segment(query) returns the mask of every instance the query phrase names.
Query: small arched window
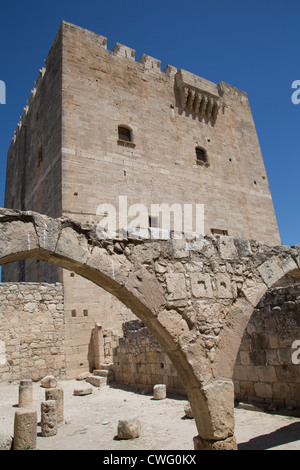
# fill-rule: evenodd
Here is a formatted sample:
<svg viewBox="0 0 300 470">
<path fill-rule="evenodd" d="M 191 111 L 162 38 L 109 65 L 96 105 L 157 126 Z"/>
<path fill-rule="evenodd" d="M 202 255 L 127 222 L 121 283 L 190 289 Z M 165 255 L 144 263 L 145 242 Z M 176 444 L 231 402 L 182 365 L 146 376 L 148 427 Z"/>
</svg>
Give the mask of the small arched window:
<svg viewBox="0 0 300 470">
<path fill-rule="evenodd" d="M 132 143 L 132 132 L 130 128 L 128 127 L 122 126 L 118 126 L 118 138 L 120 141 Z"/>
<path fill-rule="evenodd" d="M 202 165 L 209 166 L 208 158 L 206 150 L 201 147 L 197 146 L 195 149 L 196 155 L 196 160 L 197 164 Z"/>
<path fill-rule="evenodd" d="M 135 146 L 134 142 L 133 141 L 133 132 L 131 128 L 125 125 L 119 125 L 118 128 L 118 144 L 123 146 L 128 147 L 134 148 Z"/>
</svg>

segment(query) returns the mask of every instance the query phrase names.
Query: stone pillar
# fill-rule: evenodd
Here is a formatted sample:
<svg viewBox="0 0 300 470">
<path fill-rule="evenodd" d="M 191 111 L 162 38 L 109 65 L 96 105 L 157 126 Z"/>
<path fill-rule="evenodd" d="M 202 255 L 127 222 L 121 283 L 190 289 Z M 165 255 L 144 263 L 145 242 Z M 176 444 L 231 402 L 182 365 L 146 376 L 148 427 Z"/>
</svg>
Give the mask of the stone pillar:
<svg viewBox="0 0 300 470">
<path fill-rule="evenodd" d="M 153 397 L 155 400 L 159 400 L 167 398 L 166 397 L 166 385 L 164 384 L 155 384 L 153 388 Z"/>
<path fill-rule="evenodd" d="M 50 388 L 45 391 L 45 400 L 56 400 L 57 420 L 57 424 L 63 423 L 64 419 L 64 393 L 63 389 L 58 387 L 59 388 Z"/>
<path fill-rule="evenodd" d="M 207 440 L 203 439 L 199 436 L 195 436 L 197 437 L 194 437 L 194 450 L 237 450 L 237 445 L 236 440 L 234 436 L 231 436 L 226 439 L 217 441 L 213 440 Z"/>
<path fill-rule="evenodd" d="M 96 323 L 94 328 L 93 331 L 93 335 L 94 357 L 94 361 L 95 369 L 101 369 L 101 366 L 104 362 L 104 350 L 103 337 L 103 333 L 102 326 L 98 323 Z"/>
<path fill-rule="evenodd" d="M 188 390 L 189 399 L 199 435 L 194 438 L 194 450 L 236 450 L 237 446 L 234 434 L 234 388 L 231 380 L 225 380 L 217 379 L 208 383 L 200 389 L 193 389 Z"/>
<path fill-rule="evenodd" d="M 25 380 L 21 380 L 19 386 L 19 400 L 18 404 L 19 408 L 31 408 L 32 404 L 33 396 L 32 384 L 32 380 L 31 379 L 27 379 Z"/>
<path fill-rule="evenodd" d="M 37 413 L 36 411 L 23 408 L 15 412 L 14 425 L 14 431 L 13 450 L 35 450 L 37 442 Z"/>
<path fill-rule="evenodd" d="M 57 433 L 57 415 L 56 400 L 48 400 L 41 403 L 41 433 L 43 437 L 47 437 L 56 435 Z"/>
</svg>

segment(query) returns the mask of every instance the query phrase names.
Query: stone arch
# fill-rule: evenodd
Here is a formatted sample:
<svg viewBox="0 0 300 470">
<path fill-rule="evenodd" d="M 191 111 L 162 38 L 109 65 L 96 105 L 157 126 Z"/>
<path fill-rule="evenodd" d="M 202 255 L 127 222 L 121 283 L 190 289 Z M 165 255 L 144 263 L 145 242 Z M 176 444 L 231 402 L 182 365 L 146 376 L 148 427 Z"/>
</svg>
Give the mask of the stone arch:
<svg viewBox="0 0 300 470">
<path fill-rule="evenodd" d="M 155 336 L 171 359 L 185 385 L 193 411 L 199 436 L 194 441 L 195 449 L 229 449 L 236 448 L 234 433 L 234 396 L 232 373 L 238 348 L 247 322 L 255 305 L 269 286 L 286 273 L 300 274 L 300 247 L 268 247 L 252 241 L 222 237 L 197 238 L 192 236 L 165 240 L 139 239 L 129 235 L 121 240 L 99 240 L 95 227 L 85 225 L 70 219 L 53 219 L 36 213 L 0 209 L 0 265 L 28 258 L 36 258 L 72 271 L 88 279 L 108 291 L 120 300 L 140 318 Z"/>
<path fill-rule="evenodd" d="M 166 309 L 166 301 L 163 290 L 155 277 L 139 264 L 137 253 L 131 262 L 123 255 L 119 253 L 119 242 L 112 243 L 105 240 L 99 242 L 94 229 L 69 219 L 54 219 L 35 213 L 10 210 L 0 210 L 0 265 L 31 258 L 39 259 L 77 273 L 103 288 L 115 296 L 136 314 L 152 332 L 170 357 L 186 386 L 188 395 L 192 400 L 194 410 L 199 409 L 199 417 L 196 415 L 196 426 L 201 436 L 214 438 L 214 432 L 208 407 L 201 388 L 201 382 L 194 372 L 193 367 L 188 361 L 178 339 L 178 322 L 170 321 L 173 312 Z M 150 253 L 157 251 L 157 244 L 151 242 L 149 247 L 145 250 L 140 240 L 132 240 L 135 247 L 142 247 L 141 256 L 148 258 Z M 224 429 L 226 438 L 228 430 Z M 217 437 L 222 439 L 223 435 Z"/>
<path fill-rule="evenodd" d="M 227 317 L 228 327 L 223 330 L 220 340 L 220 347 L 218 353 L 219 357 L 216 366 L 217 374 L 221 372 L 227 376 L 232 375 L 240 345 L 246 328 L 252 315 L 253 311 L 267 291 L 270 288 L 288 274 L 292 274 L 296 278 L 300 278 L 300 271 L 299 267 L 300 261 L 299 255 L 300 249 L 300 245 L 293 247 L 268 247 L 258 244 L 258 250 L 251 258 L 250 266 L 252 271 L 243 284 L 240 295 L 232 305 Z M 226 357 L 226 362 L 223 358 Z"/>
</svg>

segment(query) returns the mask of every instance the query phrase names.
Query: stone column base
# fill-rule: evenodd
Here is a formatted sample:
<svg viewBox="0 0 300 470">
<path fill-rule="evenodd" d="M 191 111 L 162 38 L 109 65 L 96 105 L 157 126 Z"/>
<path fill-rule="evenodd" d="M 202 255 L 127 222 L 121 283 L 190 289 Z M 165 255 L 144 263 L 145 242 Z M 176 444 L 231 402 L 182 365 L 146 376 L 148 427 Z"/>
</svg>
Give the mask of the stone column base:
<svg viewBox="0 0 300 470">
<path fill-rule="evenodd" d="M 194 442 L 194 450 L 237 450 L 237 445 L 236 441 L 235 436 L 231 436 L 224 440 L 214 441 L 216 440 L 207 440 L 203 439 L 199 436 L 195 436 L 193 440 Z"/>
</svg>

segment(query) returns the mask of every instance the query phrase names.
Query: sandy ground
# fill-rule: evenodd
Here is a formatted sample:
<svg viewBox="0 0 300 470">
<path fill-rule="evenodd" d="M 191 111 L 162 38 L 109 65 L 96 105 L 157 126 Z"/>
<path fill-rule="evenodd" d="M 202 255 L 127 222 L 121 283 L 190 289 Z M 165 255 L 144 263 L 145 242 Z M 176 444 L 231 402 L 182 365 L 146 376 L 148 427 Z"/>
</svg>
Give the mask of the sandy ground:
<svg viewBox="0 0 300 470">
<path fill-rule="evenodd" d="M 73 381 L 62 381 L 57 385 L 64 389 L 64 414 L 65 422 L 58 427 L 57 435 L 50 437 L 42 437 L 38 426 L 37 450 L 106 450 L 117 451 L 144 450 L 193 450 L 193 438 L 197 433 L 194 419 L 186 419 L 184 411 L 185 398 L 172 396 L 162 400 L 154 400 L 151 394 L 136 393 L 133 389 L 115 384 L 111 384 L 101 389 L 94 387 L 92 395 L 80 396 L 73 396 L 73 390 L 79 386 L 86 387 L 91 386 L 85 382 Z M 235 408 L 236 434 L 239 450 L 300 450 L 300 418 L 265 413 Z M 18 400 L 18 384 L 0 384 L 0 434 L 13 435 L 14 416 Z M 118 419 L 138 416 L 142 425 L 142 432 L 140 438 L 129 440 L 120 440 L 116 439 Z M 34 408 L 38 413 L 38 420 L 40 420 L 40 403 L 45 400 L 45 389 L 41 387 L 39 383 L 33 383 Z"/>
</svg>

